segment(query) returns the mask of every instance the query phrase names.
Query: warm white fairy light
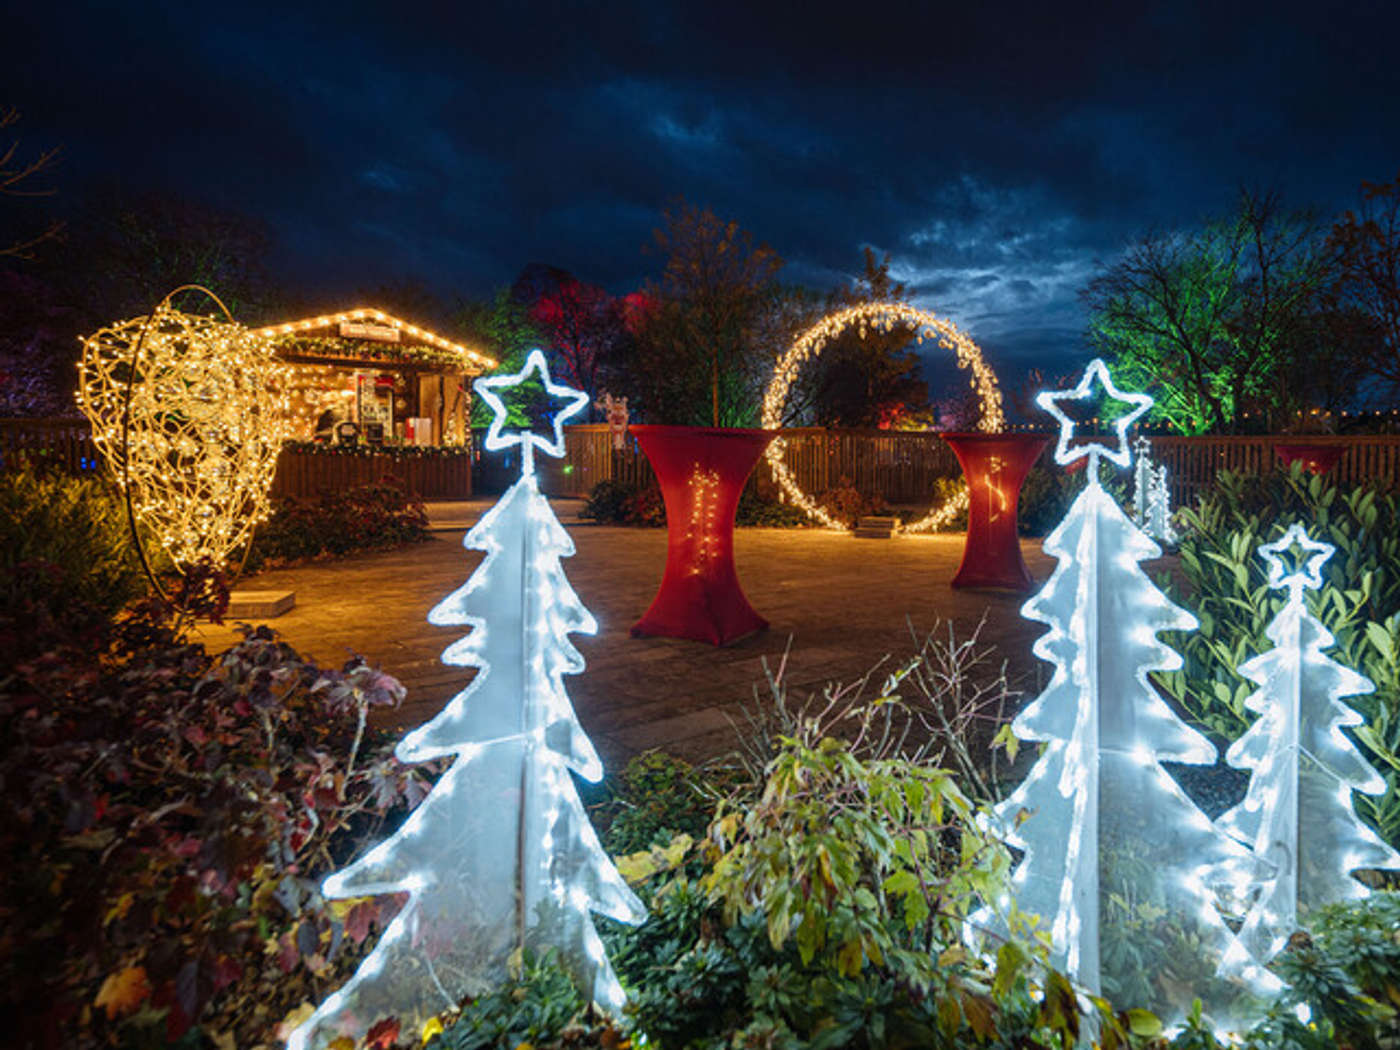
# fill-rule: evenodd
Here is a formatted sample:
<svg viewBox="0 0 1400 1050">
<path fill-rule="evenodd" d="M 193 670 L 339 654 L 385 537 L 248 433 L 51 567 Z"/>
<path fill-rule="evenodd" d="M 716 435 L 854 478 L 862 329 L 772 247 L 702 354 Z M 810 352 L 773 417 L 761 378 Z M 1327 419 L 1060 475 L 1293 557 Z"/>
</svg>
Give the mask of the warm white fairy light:
<svg viewBox="0 0 1400 1050">
<path fill-rule="evenodd" d="M 522 445 L 521 477 L 467 534 L 464 545 L 487 555 L 466 583 L 431 609 L 427 619 L 434 624 L 471 627 L 469 633 L 443 651 L 444 663 L 477 669 L 475 677 L 434 719 L 404 736 L 395 753 L 405 763 L 451 756 L 453 764 L 399 830 L 322 885 L 327 898 L 406 892 L 409 899 L 355 975 L 290 1035 L 289 1050 L 323 1050 L 346 1038 L 357 1046 L 374 1022 L 393 1015 L 414 1035 L 441 1013 L 506 981 L 520 949 L 554 949 L 587 998 L 618 1015 L 625 999 L 590 917 L 594 912 L 625 922 L 640 922 L 646 912 L 602 849 L 569 773 L 600 780 L 603 768 L 567 697 L 562 676 L 583 671 L 584 662 L 568 635 L 596 632 L 597 624 L 571 587 L 559 564 L 575 547 L 538 488 L 532 460 L 534 448 L 556 457 L 564 452 L 559 424 L 587 404 L 586 394 L 551 383 L 543 356 L 535 351 L 519 374 L 477 381 L 476 390 L 495 413 L 488 449 Z M 566 402 L 555 418 L 553 441 L 528 431 L 502 433 L 507 410 L 500 395 L 537 372 L 549 394 Z"/>
<path fill-rule="evenodd" d="M 268 339 L 293 335 L 346 323 L 372 321 L 398 330 L 425 344 L 460 355 L 473 371 L 496 368 L 497 362 L 490 357 L 415 325 L 401 320 L 377 308 L 362 307 L 336 313 L 268 326 L 254 330 L 254 336 Z"/>
<path fill-rule="evenodd" d="M 832 313 L 801 334 L 778 362 L 764 397 L 761 426 L 766 429 L 780 429 L 789 391 L 803 364 L 820 353 L 830 340 L 854 323 L 863 337 L 870 326 L 886 332 L 900 323 L 912 327 L 919 344 L 929 337 L 956 354 L 959 367 L 971 370 L 970 383 L 981 404 L 980 429 L 995 433 L 1006 427 L 999 383 L 974 342 L 949 321 L 903 303 L 864 303 Z M 828 528 L 846 529 L 842 523 L 798 486 L 784 460 L 785 443 L 779 436 L 764 452 L 776 481 L 789 501 Z M 924 518 L 903 527 L 906 532 L 932 531 L 949 523 L 969 504 L 965 488 L 932 509 Z"/>
<path fill-rule="evenodd" d="M 1166 975 L 1184 970 L 1209 972 L 1239 950 L 1238 941 L 1211 902 L 1218 887 L 1240 896 L 1260 869 L 1250 852 L 1217 830 L 1160 764 L 1166 761 L 1200 765 L 1215 762 L 1216 748 L 1170 710 L 1148 679 L 1149 672 L 1180 669 L 1182 657 L 1157 638 L 1161 632 L 1195 629 L 1195 617 L 1170 602 L 1141 568 L 1141 562 L 1162 555 L 1156 543 L 1130 521 L 1098 480 L 1099 458 L 1129 466 L 1123 422 L 1115 447 L 1096 441 L 1071 449 L 1074 425 L 1057 402 L 1084 397 L 1094 381 L 1131 406 L 1130 418 L 1148 410 L 1150 397 L 1117 392 L 1101 362 L 1095 361 L 1074 392 L 1041 395 L 1040 403 L 1060 419 L 1059 460 L 1089 457 L 1087 485 L 1043 546 L 1058 564 L 1041 591 L 1023 606 L 1023 615 L 1050 628 L 1034 645 L 1035 654 L 1055 666 L 1049 685 L 1011 723 L 1017 737 L 1042 744 L 1040 756 L 1016 790 L 995 809 L 994 820 L 1008 842 L 1025 853 L 1011 879 L 1017 909 L 1038 916 L 1052 943 L 1052 959 L 1090 991 L 1110 996 L 1117 1006 L 1151 1008 L 1170 1028 L 1181 1024 L 1191 1000 L 1172 989 Z M 1190 991 L 1202 997 L 1209 1020 L 1219 1030 L 1239 1030 L 1251 1021 L 1254 998 L 1275 994 L 1281 985 L 1252 962 L 1239 968 L 1235 982 Z M 1005 905 L 974 915 L 973 928 L 1006 932 Z M 1148 925 L 1178 931 L 1177 937 L 1140 936 Z M 1124 1001 L 1123 989 L 1145 985 L 1144 1001 Z M 1134 942 L 1132 952 L 1110 950 L 1126 937 Z"/>
<path fill-rule="evenodd" d="M 691 499 L 691 511 L 686 528 L 685 539 L 693 552 L 689 571 L 693 575 L 703 575 L 716 552 L 716 510 L 721 480 L 718 471 L 713 469 L 706 471 L 697 462 L 687 482 Z"/>
<path fill-rule="evenodd" d="M 1287 591 L 1287 602 L 1266 630 L 1275 647 L 1239 665 L 1239 673 L 1260 687 L 1244 703 L 1261 717 L 1227 751 L 1227 763 L 1252 772 L 1244 801 L 1220 817 L 1218 826 L 1245 843 L 1275 869 L 1254 900 L 1240 930 L 1241 947 L 1258 962 L 1266 962 L 1281 951 L 1307 911 L 1324 904 L 1364 897 L 1369 890 L 1352 875 L 1359 869 L 1400 869 L 1400 855 L 1360 821 L 1352 805 L 1352 791 L 1376 795 L 1386 791 L 1386 782 L 1341 730 L 1362 725 L 1363 717 L 1341 699 L 1373 692 L 1373 682 L 1323 654 L 1335 639 L 1305 605 L 1303 591 L 1322 587 L 1321 567 L 1336 549 L 1332 545 L 1310 539 L 1301 525 L 1295 522 L 1278 540 L 1257 549 L 1268 565 L 1269 586 Z M 1228 975 L 1247 958 L 1242 952 L 1223 967 Z"/>
<path fill-rule="evenodd" d="M 136 520 L 182 570 L 204 559 L 223 567 L 250 541 L 254 527 L 271 512 L 268 497 L 287 424 L 286 369 L 276 362 L 267 340 L 232 322 L 184 313 L 170 307 L 168 296 L 151 315 L 120 322 L 84 338 L 76 401 L 91 423 L 94 441 L 105 462 L 130 499 Z"/>
</svg>

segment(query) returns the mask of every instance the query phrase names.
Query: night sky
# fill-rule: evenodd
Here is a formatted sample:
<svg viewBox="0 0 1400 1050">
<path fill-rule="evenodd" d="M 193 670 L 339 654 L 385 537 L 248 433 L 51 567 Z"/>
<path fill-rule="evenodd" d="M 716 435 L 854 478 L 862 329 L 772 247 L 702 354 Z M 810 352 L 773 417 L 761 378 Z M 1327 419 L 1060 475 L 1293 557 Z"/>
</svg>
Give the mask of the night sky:
<svg viewBox="0 0 1400 1050">
<path fill-rule="evenodd" d="M 31 0 L 6 10 L 3 100 L 21 108 L 26 145 L 64 147 L 53 182 L 70 198 L 103 181 L 171 190 L 263 218 L 276 235 L 276 273 L 305 289 L 351 289 L 422 279 L 446 297 L 486 297 L 532 261 L 554 264 L 621 294 L 660 271 L 661 259 L 643 252 L 663 207 L 679 195 L 737 221 L 787 259 L 786 279 L 829 288 L 859 270 L 863 244 L 889 253 L 913 300 L 965 327 L 997 367 L 1065 370 L 1084 358 L 1078 290 L 1133 237 L 1228 211 L 1240 185 L 1277 188 L 1287 203 L 1331 214 L 1354 203 L 1361 180 L 1388 181 L 1400 171 L 1400 19 L 1394 3 L 1272 4 L 1193 3 L 840 5 L 604 4 L 341 3 L 330 5 L 145 3 L 86 5 Z"/>
</svg>

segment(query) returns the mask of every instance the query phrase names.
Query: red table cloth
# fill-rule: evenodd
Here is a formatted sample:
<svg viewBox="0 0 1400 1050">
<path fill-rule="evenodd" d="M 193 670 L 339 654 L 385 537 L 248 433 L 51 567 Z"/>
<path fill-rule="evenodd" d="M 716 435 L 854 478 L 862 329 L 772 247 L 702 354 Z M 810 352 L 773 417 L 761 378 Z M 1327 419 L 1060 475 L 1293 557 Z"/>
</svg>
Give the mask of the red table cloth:
<svg viewBox="0 0 1400 1050">
<path fill-rule="evenodd" d="M 776 434 L 772 430 L 705 428 L 638 425 L 630 428 L 656 474 L 665 503 L 668 526 L 667 559 L 661 585 L 648 611 L 631 629 L 632 636 L 673 636 L 722 646 L 768 626 L 768 622 L 751 607 L 740 585 L 733 557 L 734 518 L 742 488 L 760 455 Z"/>
<path fill-rule="evenodd" d="M 1025 477 L 1051 438 L 1047 435 L 1031 434 L 945 433 L 940 435 L 953 449 L 963 469 L 969 492 L 969 521 L 962 561 L 951 585 L 958 588 L 989 587 L 1028 591 L 1035 585 L 1022 557 L 1017 528 L 1018 497 Z"/>
<path fill-rule="evenodd" d="M 1276 455 L 1286 464 L 1301 462 L 1308 471 L 1317 474 L 1326 474 L 1335 466 L 1345 451 L 1345 446 L 1340 444 L 1304 443 L 1274 443 L 1273 448 Z"/>
</svg>

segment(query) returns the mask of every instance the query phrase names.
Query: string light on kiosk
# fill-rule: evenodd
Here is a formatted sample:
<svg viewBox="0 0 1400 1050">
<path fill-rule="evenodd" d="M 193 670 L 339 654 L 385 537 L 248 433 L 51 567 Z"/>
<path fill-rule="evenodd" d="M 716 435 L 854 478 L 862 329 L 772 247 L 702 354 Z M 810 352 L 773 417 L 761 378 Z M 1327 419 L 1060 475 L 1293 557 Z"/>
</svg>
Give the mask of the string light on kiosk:
<svg viewBox="0 0 1400 1050">
<path fill-rule="evenodd" d="M 997 433 L 1006 427 L 999 384 L 975 343 L 948 320 L 903 303 L 865 303 L 832 313 L 801 334 L 778 362 L 764 397 L 761 426 L 765 429 L 780 429 L 788 394 L 801 368 L 808 360 L 820 354 L 829 341 L 854 323 L 863 339 L 870 326 L 887 333 L 897 324 L 906 324 L 915 329 L 915 337 L 921 345 L 927 337 L 955 353 L 959 367 L 970 371 L 969 383 L 979 400 L 981 409 L 980 430 Z M 784 461 L 785 442 L 779 437 L 768 446 L 765 455 L 777 483 L 789 501 L 828 528 L 843 530 L 847 527 L 799 487 Z M 969 504 L 966 490 L 933 507 L 925 517 L 903 527 L 906 532 L 932 531 L 949 523 Z"/>
<path fill-rule="evenodd" d="M 497 367 L 497 362 L 490 357 L 417 326 L 394 317 L 377 308 L 362 307 L 320 316 L 293 322 L 268 326 L 254 330 L 252 334 L 261 339 L 273 339 L 343 324 L 370 321 L 396 329 L 425 344 L 460 355 L 466 362 L 481 368 L 491 369 Z"/>
<path fill-rule="evenodd" d="M 180 570 L 205 560 L 221 568 L 250 543 L 255 526 L 270 514 L 269 492 L 287 426 L 286 369 L 277 362 L 267 340 L 235 323 L 212 291 L 188 285 L 167 295 L 150 315 L 119 322 L 84 338 L 76 401 L 91 423 L 95 445 L 127 499 L 137 548 L 149 571 L 142 532 L 153 538 Z M 186 292 L 207 295 L 223 314 L 223 320 L 182 312 L 170 305 L 175 296 Z"/>
</svg>

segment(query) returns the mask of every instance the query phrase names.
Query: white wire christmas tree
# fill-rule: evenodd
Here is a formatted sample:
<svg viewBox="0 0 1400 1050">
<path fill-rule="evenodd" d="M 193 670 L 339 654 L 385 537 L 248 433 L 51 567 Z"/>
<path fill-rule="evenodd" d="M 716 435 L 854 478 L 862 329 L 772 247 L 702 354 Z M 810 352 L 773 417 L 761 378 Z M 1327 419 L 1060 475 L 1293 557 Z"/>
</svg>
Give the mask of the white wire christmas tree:
<svg viewBox="0 0 1400 1050">
<path fill-rule="evenodd" d="M 1240 942 L 1255 960 L 1266 961 L 1276 955 L 1299 926 L 1299 916 L 1318 905 L 1363 897 L 1369 890 L 1351 875 L 1359 869 L 1400 869 L 1400 856 L 1359 819 L 1353 808 L 1352 792 L 1383 794 L 1387 784 L 1342 730 L 1362 724 L 1363 716 L 1340 700 L 1373 691 L 1371 681 L 1323 654 L 1335 639 L 1304 604 L 1303 591 L 1322 586 L 1321 567 L 1336 549 L 1332 545 L 1311 540 L 1296 522 L 1276 541 L 1258 548 L 1268 567 L 1268 584 L 1289 591 L 1286 603 L 1266 630 L 1275 647 L 1240 665 L 1239 673 L 1261 687 L 1247 698 L 1246 707 L 1262 716 L 1227 750 L 1227 763 L 1253 772 L 1244 801 L 1218 818 L 1219 827 L 1244 842 L 1278 869 L 1253 904 L 1240 931 Z"/>
<path fill-rule="evenodd" d="M 1025 852 L 1012 878 L 1016 908 L 1037 916 L 1052 942 L 1052 961 L 1092 992 L 1107 995 L 1118 1008 L 1149 1008 L 1169 1026 L 1181 1024 L 1194 996 L 1199 996 L 1217 1029 L 1242 1027 L 1254 996 L 1271 994 L 1278 984 L 1255 965 L 1227 980 L 1216 975 L 1220 963 L 1236 942 L 1211 900 L 1217 886 L 1242 892 L 1255 872 L 1251 854 L 1218 830 L 1159 763 L 1213 764 L 1217 749 L 1170 710 L 1147 679 L 1148 671 L 1178 669 L 1182 658 L 1156 637 L 1160 631 L 1194 629 L 1197 621 L 1154 586 L 1138 563 L 1161 555 L 1159 546 L 1133 524 L 1099 483 L 1100 459 L 1128 467 L 1127 427 L 1153 404 L 1146 395 L 1119 393 L 1102 361 L 1094 360 L 1072 392 L 1039 394 L 1038 403 L 1060 421 L 1056 460 L 1063 465 L 1085 456 L 1086 487 L 1043 546 L 1059 563 L 1042 590 L 1023 607 L 1023 616 L 1050 626 L 1033 650 L 1056 668 L 1046 689 L 1017 716 L 1011 728 L 1018 737 L 1045 745 L 1027 778 L 994 812 L 1010 844 Z M 1117 418 L 1114 445 L 1094 441 L 1071 448 L 1074 423 L 1059 404 L 1091 398 L 1095 385 L 1130 408 Z M 988 908 L 973 921 L 1004 932 L 1004 919 Z"/>
<path fill-rule="evenodd" d="M 474 387 L 495 414 L 484 444 L 489 452 L 520 445 L 522 474 L 516 483 L 467 535 L 464 545 L 487 555 L 470 580 L 429 612 L 432 624 L 471 626 L 471 633 L 445 650 L 444 663 L 478 668 L 477 676 L 436 717 L 402 739 L 395 753 L 409 763 L 453 755 L 453 765 L 398 831 L 323 884 L 326 897 L 341 898 L 408 892 L 407 902 L 353 977 L 322 1004 L 288 1041 L 290 1050 L 320 1050 L 339 1036 L 359 1041 L 381 1018 L 397 1017 L 404 1032 L 417 1032 L 428 1019 L 507 980 L 511 957 L 523 950 L 553 950 L 587 996 L 611 1012 L 619 1011 L 625 999 L 590 917 L 592 911 L 626 922 L 639 922 L 646 914 L 601 847 L 569 775 L 570 769 L 593 781 L 602 776 L 601 763 L 568 702 L 561 676 L 582 671 L 584 662 L 567 635 L 594 632 L 597 625 L 566 580 L 559 562 L 575 548 L 535 483 L 533 452 L 563 456 L 562 423 L 588 405 L 588 395 L 551 382 L 543 355 L 536 349 L 518 374 L 478 380 Z M 529 431 L 502 433 L 508 412 L 496 390 L 517 386 L 537 372 L 549 397 L 567 401 L 553 419 L 552 440 Z"/>
</svg>

